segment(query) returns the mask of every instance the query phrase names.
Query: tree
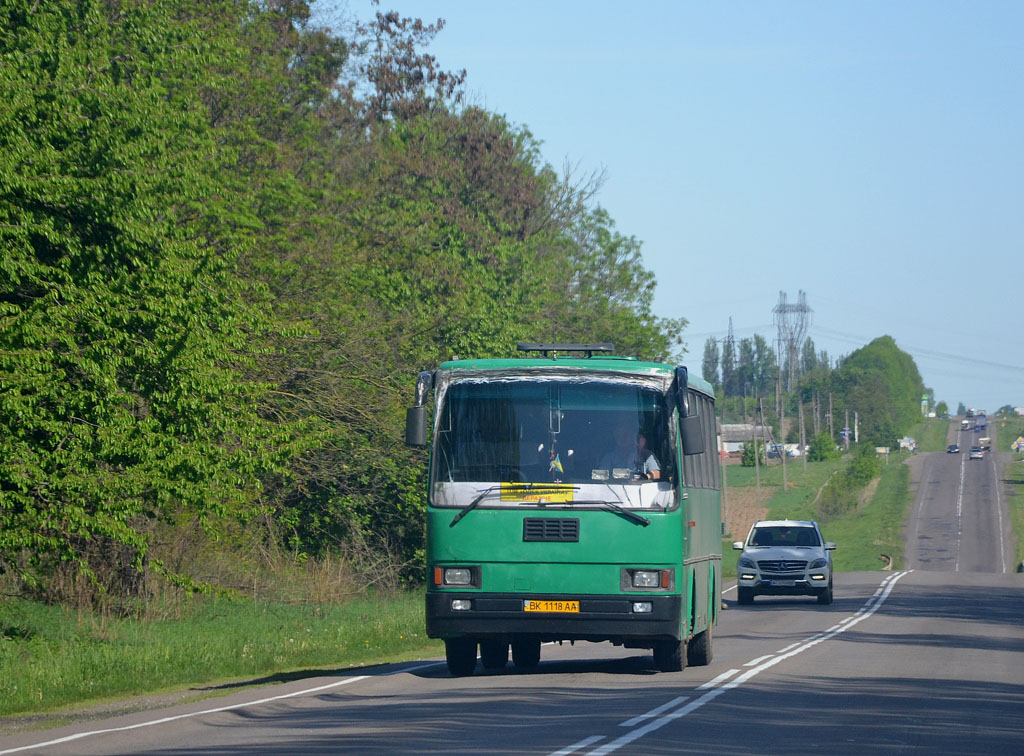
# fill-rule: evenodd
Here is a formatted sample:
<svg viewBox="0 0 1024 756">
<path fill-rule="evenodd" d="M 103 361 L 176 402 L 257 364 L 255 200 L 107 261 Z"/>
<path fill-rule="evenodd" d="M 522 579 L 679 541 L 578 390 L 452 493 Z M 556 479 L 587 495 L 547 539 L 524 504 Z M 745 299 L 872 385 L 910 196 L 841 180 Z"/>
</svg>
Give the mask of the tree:
<svg viewBox="0 0 1024 756">
<path fill-rule="evenodd" d="M 199 82 L 207 81 L 207 60 L 231 60 L 241 52 L 233 38 L 207 34 L 181 4 L 162 0 L 118 6 L 66 0 L 48 3 L 29 12 L 7 11 L 0 48 L 0 266 L 8 283 L 0 301 L 0 404 L 0 565 L 48 598 L 85 600 L 135 590 L 148 556 L 150 526 L 184 513 L 211 528 L 221 516 L 248 517 L 255 509 L 261 476 L 281 469 L 294 440 L 287 426 L 266 421 L 259 407 L 269 387 L 246 376 L 254 357 L 253 340 L 271 328 L 260 292 L 244 285 L 235 274 L 235 259 L 252 240 L 243 229 L 251 226 L 218 178 L 218 167 L 233 160 L 233 151 L 212 136 Z"/>
<path fill-rule="evenodd" d="M 835 383 L 845 406 L 859 415 L 861 439 L 877 446 L 891 445 L 896 438 L 920 420 L 920 397 L 924 391 L 924 386 L 912 357 L 899 349 L 892 337 L 882 336 L 849 355 L 838 372 Z"/>
<path fill-rule="evenodd" d="M 721 381 L 724 395 L 729 396 L 741 395 L 743 390 L 742 386 L 737 387 L 736 362 L 736 344 L 733 335 L 732 320 L 730 316 L 727 336 L 723 342 L 720 362 L 721 368 Z"/>
<path fill-rule="evenodd" d="M 714 386 L 717 388 L 720 384 L 718 371 L 719 355 L 718 341 L 712 337 L 708 337 L 705 343 L 702 364 L 702 376 Z"/>
<path fill-rule="evenodd" d="M 832 461 L 841 458 L 841 452 L 837 446 L 835 441 L 827 431 L 822 431 L 812 437 L 809 442 L 808 459 L 811 461 Z"/>
</svg>

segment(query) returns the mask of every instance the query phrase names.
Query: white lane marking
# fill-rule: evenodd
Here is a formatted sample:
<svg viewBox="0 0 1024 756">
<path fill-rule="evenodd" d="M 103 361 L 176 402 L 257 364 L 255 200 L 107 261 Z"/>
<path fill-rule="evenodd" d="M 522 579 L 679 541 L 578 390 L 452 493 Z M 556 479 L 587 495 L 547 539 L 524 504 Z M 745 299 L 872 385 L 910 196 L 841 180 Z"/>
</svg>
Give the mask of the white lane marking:
<svg viewBox="0 0 1024 756">
<path fill-rule="evenodd" d="M 760 673 L 849 629 L 874 614 L 889 596 L 897 581 L 911 571 L 907 570 L 888 577 L 883 583 L 884 589 L 880 598 L 869 611 L 854 621 L 845 624 L 832 631 L 815 634 L 785 654 L 773 655 L 766 661 L 718 687 L 708 691 L 698 698 L 675 710 L 670 712 L 587 753 L 586 756 L 605 756 L 668 724 L 673 721 L 696 710 L 725 692 L 741 685 Z"/>
<path fill-rule="evenodd" d="M 592 736 L 574 744 L 566 747 L 550 754 L 547 756 L 568 756 L 576 751 L 593 744 L 603 739 L 604 736 Z"/>
<path fill-rule="evenodd" d="M 755 666 L 770 658 L 774 657 L 774 654 L 769 654 L 754 659 L 744 664 L 744 666 Z"/>
<path fill-rule="evenodd" d="M 731 669 L 721 674 L 715 678 L 697 687 L 696 690 L 704 690 L 712 688 L 739 672 L 741 670 L 735 669 Z"/>
<path fill-rule="evenodd" d="M 689 698 L 686 696 L 679 696 L 664 704 L 624 722 L 619 725 L 623 727 L 632 727 L 647 719 L 652 718 L 675 706 L 680 704 Z"/>
<path fill-rule="evenodd" d="M 956 553 L 955 566 L 955 572 L 959 572 L 960 560 L 960 545 L 962 533 L 962 505 L 965 471 L 965 461 L 967 457 L 961 454 L 961 467 L 959 485 L 957 496 L 957 508 L 956 506 L 957 522 Z"/>
<path fill-rule="evenodd" d="M 722 595 L 736 588 L 737 587 L 735 584 L 727 588 L 722 591 Z"/>
<path fill-rule="evenodd" d="M 88 731 L 41 743 L 0 751 L 0 756 L 7 754 L 69 742 L 93 735 L 127 731 L 178 720 L 196 717 L 204 715 L 243 708 L 295 697 L 331 689 L 369 678 L 369 674 L 344 679 L 340 681 L 302 690 L 252 701 L 167 717 L 138 723 L 132 725 Z"/>
</svg>

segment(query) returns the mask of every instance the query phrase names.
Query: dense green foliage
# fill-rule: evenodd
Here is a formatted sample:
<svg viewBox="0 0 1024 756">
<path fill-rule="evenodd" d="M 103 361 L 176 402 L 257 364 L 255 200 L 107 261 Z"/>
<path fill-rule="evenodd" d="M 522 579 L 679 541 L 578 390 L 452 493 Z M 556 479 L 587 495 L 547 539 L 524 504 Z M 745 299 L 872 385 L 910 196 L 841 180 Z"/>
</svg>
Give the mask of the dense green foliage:
<svg viewBox="0 0 1024 756">
<path fill-rule="evenodd" d="M 882 336 L 852 353 L 844 359 L 834 380 L 838 392 L 845 397 L 845 404 L 858 410 L 861 441 L 880 446 L 886 446 L 921 419 L 921 397 L 925 390 L 919 372 L 911 356 L 899 349 L 892 337 Z"/>
<path fill-rule="evenodd" d="M 462 75 L 441 71 L 422 49 L 440 28 L 388 12 L 341 32 L 313 27 L 307 2 L 55 0 L 44 4 L 4 0 L 0 2 L 0 453 L 0 572 L 42 598 L 88 603 L 138 593 L 154 571 L 188 585 L 209 542 L 266 560 L 285 552 L 298 559 L 337 550 L 380 582 L 416 577 L 422 537 L 423 455 L 401 447 L 401 422 L 417 371 L 453 355 L 512 355 L 517 339 L 612 340 L 621 352 L 662 360 L 678 350 L 684 322 L 660 320 L 650 311 L 655 281 L 642 264 L 639 241 L 616 231 L 612 218 L 591 201 L 600 181 L 559 174 L 543 162 L 531 133 L 479 108 L 459 106 Z M 242 568 L 228 583 L 245 583 Z"/>
<path fill-rule="evenodd" d="M 837 460 L 841 457 L 842 453 L 832 437 L 827 431 L 822 431 L 812 437 L 809 442 L 808 457 L 809 461 L 830 461 Z"/>
<path fill-rule="evenodd" d="M 881 463 L 871 444 L 862 443 L 855 446 L 851 460 L 842 473 L 832 477 L 821 493 L 818 507 L 821 517 L 827 519 L 843 515 L 857 509 L 859 494 L 865 486 L 878 476 L 881 470 Z"/>
</svg>

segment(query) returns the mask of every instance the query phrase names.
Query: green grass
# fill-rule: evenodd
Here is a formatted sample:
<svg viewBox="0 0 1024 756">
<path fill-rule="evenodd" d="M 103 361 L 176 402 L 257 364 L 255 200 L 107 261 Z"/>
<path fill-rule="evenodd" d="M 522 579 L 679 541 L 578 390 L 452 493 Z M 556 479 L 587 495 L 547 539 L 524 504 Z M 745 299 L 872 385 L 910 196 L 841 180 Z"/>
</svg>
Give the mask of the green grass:
<svg viewBox="0 0 1024 756">
<path fill-rule="evenodd" d="M 183 619 L 148 621 L 104 618 L 20 600 L 0 602 L 0 715 L 50 711 L 82 702 L 124 697 L 206 683 L 293 673 L 300 670 L 326 670 L 442 654 L 442 645 L 425 637 L 422 592 L 353 600 L 340 605 L 291 605 L 216 598 L 199 598 Z"/>
<path fill-rule="evenodd" d="M 1024 417 L 1010 416 L 1011 417 L 989 418 L 989 426 L 995 426 L 996 450 L 1004 452 L 1012 452 L 1011 445 L 1018 437 L 1024 437 Z M 1017 452 L 1014 458 L 1019 459 L 1024 456 L 1021 452 Z"/>
<path fill-rule="evenodd" d="M 1024 561 L 1024 461 L 1009 462 L 1005 469 L 1004 480 L 1009 483 L 1010 492 L 1007 498 L 1007 503 L 1013 530 L 1016 536 L 1013 567 L 1015 571 Z"/>
<path fill-rule="evenodd" d="M 818 491 L 835 471 L 843 469 L 849 461 L 808 463 L 808 470 L 804 473 L 802 460 L 787 467 L 787 482 L 790 486 L 786 491 L 781 490 L 781 468 L 769 468 L 768 474 L 762 467 L 761 484 L 780 487 L 768 503 L 769 517 L 773 519 L 817 519 L 826 539 L 837 543 L 834 561 L 836 571 L 881 570 L 886 563 L 878 556 L 883 552 L 893 557 L 893 569 L 899 569 L 903 560 L 903 523 L 912 502 L 909 487 L 909 470 L 902 462 L 907 454 L 893 454 L 883 467 L 878 486 L 870 500 L 855 511 L 838 518 L 824 519 L 817 510 L 815 500 Z M 738 552 L 732 548 L 732 541 L 742 539 L 746 534 L 733 534 L 733 538 L 723 539 L 723 575 L 734 578 Z M 742 468 L 742 473 L 734 474 L 735 467 L 731 467 L 728 474 L 729 485 L 753 485 L 753 468 Z"/>
<path fill-rule="evenodd" d="M 904 547 L 903 525 L 912 501 L 909 484 L 910 480 L 910 468 L 893 460 L 883 467 L 878 486 L 871 500 L 857 510 L 842 517 L 820 523 L 823 533 L 827 540 L 836 542 L 839 548 L 833 553 L 834 567 L 837 572 L 881 570 L 886 563 L 879 554 L 886 554 L 892 557 L 892 568 L 902 568 Z"/>
<path fill-rule="evenodd" d="M 947 434 L 951 421 L 934 418 L 922 418 L 921 422 L 908 434 L 917 441 L 919 451 L 945 451 L 947 444 Z"/>
</svg>

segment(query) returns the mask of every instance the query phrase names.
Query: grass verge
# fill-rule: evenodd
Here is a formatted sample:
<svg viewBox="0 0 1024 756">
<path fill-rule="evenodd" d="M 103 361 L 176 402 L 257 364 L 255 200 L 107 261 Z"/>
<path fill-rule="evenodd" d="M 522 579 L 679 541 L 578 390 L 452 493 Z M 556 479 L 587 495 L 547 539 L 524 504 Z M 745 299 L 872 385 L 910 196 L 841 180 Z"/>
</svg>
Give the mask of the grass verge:
<svg viewBox="0 0 1024 756">
<path fill-rule="evenodd" d="M 289 673 L 327 670 L 441 654 L 444 646 L 425 637 L 422 592 L 350 600 L 341 605 L 296 605 L 215 598 L 198 598 L 181 619 L 150 621 L 106 618 L 20 600 L 8 600 L 0 604 L 0 716 L 46 712 L 74 705 L 229 680 L 280 682 Z M 257 680 L 268 675 L 276 675 L 273 679 Z"/>
<path fill-rule="evenodd" d="M 773 519 L 817 519 L 826 539 L 837 543 L 838 547 L 833 556 L 836 571 L 869 571 L 882 569 L 886 563 L 879 555 L 884 553 L 893 558 L 892 569 L 899 569 L 903 562 L 903 525 L 912 501 L 910 490 L 910 470 L 902 462 L 904 455 L 894 454 L 883 468 L 873 495 L 856 509 L 840 517 L 825 519 L 817 509 L 816 498 L 818 492 L 834 472 L 844 468 L 849 461 L 849 456 L 838 462 L 808 463 L 807 472 L 803 471 L 802 462 L 795 463 L 787 472 L 787 490 L 780 489 L 768 503 L 769 517 Z M 723 541 L 723 575 L 735 578 L 738 552 L 732 549 L 732 541 L 743 539 L 745 533 Z M 776 467 L 761 476 L 762 485 L 781 485 L 781 471 Z M 744 473 L 735 476 L 730 469 L 730 485 L 736 477 L 744 485 L 751 485 L 747 471 L 751 468 L 744 468 Z"/>
</svg>

